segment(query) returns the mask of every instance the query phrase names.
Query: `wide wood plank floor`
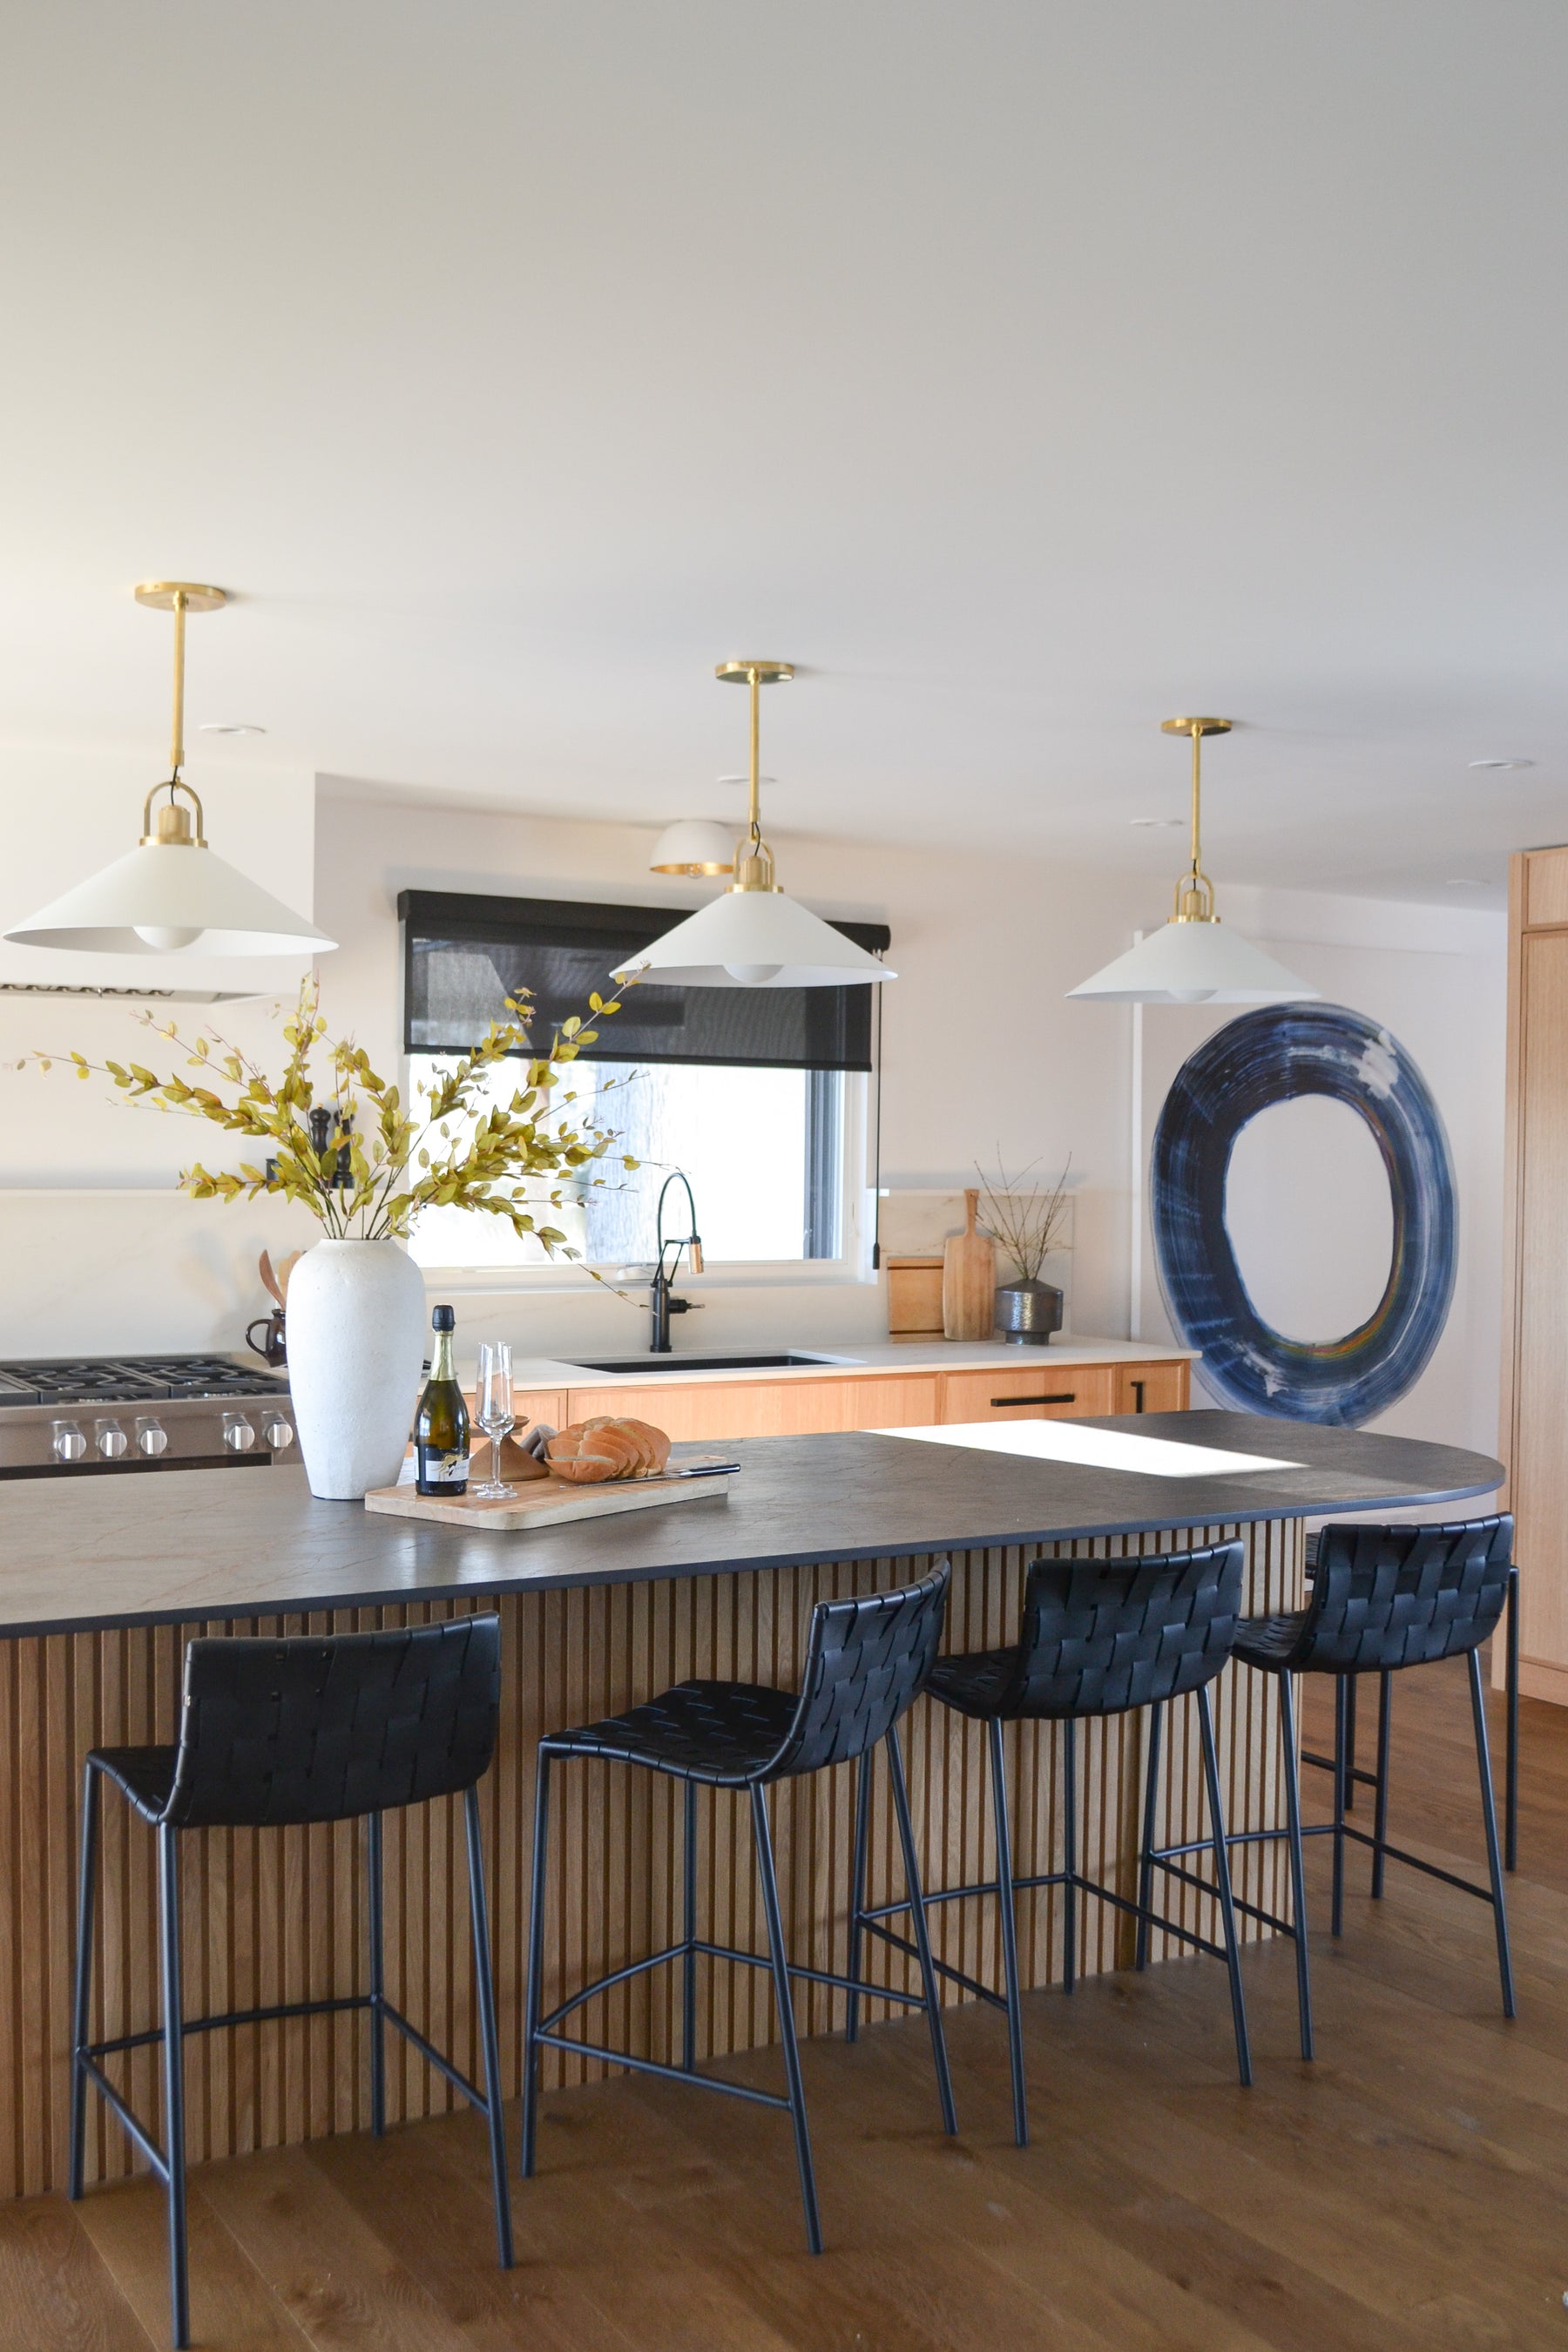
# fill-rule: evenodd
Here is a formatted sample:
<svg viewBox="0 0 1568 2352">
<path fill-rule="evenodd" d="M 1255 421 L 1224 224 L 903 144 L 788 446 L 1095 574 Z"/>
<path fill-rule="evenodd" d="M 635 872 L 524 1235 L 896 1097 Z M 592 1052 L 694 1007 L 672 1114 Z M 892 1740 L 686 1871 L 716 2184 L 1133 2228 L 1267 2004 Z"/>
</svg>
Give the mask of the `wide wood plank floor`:
<svg viewBox="0 0 1568 2352">
<path fill-rule="evenodd" d="M 922 2023 L 879 2025 L 856 2048 L 814 2041 L 805 2056 L 828 2252 L 815 2262 L 804 2251 L 787 2124 L 740 2104 L 625 2078 L 549 2099 L 537 2181 L 514 2188 L 520 2263 L 510 2275 L 495 2270 L 484 2140 L 476 2118 L 461 2116 L 213 2165 L 192 2174 L 193 2305 L 198 2343 L 259 2352 L 1008 2352 L 1015 2347 L 1112 2347 L 1123 2352 L 1384 2352 L 1568 2344 L 1568 1711 L 1526 1704 L 1521 1872 L 1510 1885 L 1521 2017 L 1500 2018 L 1489 1912 L 1469 1899 L 1391 1867 L 1389 1900 L 1373 1906 L 1357 1856 L 1342 1945 L 1325 1934 L 1326 1844 L 1311 1856 L 1321 1932 L 1314 1946 L 1321 2057 L 1309 2068 L 1295 2056 L 1293 1958 L 1282 1942 L 1249 1955 L 1247 1979 L 1258 2080 L 1250 2094 L 1235 2084 L 1223 1969 L 1200 1960 L 1030 1996 L 1027 2024 L 1034 2147 L 1012 2147 L 1001 2019 L 972 2007 L 948 2016 L 962 2137 L 945 2143 L 937 2123 Z M 145 2179 L 94 2192 L 77 2209 L 54 2197 L 0 2208 L 0 2352 L 120 2352 L 168 2341 L 162 2199 Z M 1392 1834 L 1473 1866 L 1481 1853 L 1463 1675 L 1442 1670 L 1399 1682 Z M 743 2078 L 772 2082 L 779 2060 L 764 2051 L 734 2063 Z M 1307 1774 L 1309 1807 L 1321 1812 L 1326 1777 Z M 1326 1738 L 1322 1709 L 1313 1706 L 1308 1744 Z"/>
</svg>

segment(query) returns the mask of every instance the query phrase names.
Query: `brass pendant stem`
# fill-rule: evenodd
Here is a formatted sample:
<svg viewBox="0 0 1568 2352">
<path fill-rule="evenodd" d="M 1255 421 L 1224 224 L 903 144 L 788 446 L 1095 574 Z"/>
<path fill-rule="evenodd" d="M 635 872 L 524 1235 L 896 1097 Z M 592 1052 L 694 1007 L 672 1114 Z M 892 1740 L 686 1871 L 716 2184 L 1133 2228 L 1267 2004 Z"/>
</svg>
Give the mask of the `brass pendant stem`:
<svg viewBox="0 0 1568 2352">
<path fill-rule="evenodd" d="M 174 687 L 171 761 L 171 783 L 179 782 L 184 758 L 184 722 L 186 595 L 183 589 L 176 589 L 172 600 L 174 621 Z"/>
<path fill-rule="evenodd" d="M 1204 735 L 1230 732 L 1231 722 L 1221 718 L 1181 718 L 1162 722 L 1162 732 L 1189 735 L 1192 743 L 1190 861 L 1188 871 L 1174 887 L 1173 919 L 1177 921 L 1216 921 L 1213 885 L 1203 870 L 1201 839 L 1201 745 Z"/>
<path fill-rule="evenodd" d="M 1194 728 L 1192 738 L 1191 814 L 1191 871 L 1194 884 L 1201 873 L 1201 730 Z"/>
<path fill-rule="evenodd" d="M 750 715 L 750 777 L 749 829 L 754 851 L 761 847 L 760 801 L 760 675 L 754 664 L 749 670 Z"/>
</svg>

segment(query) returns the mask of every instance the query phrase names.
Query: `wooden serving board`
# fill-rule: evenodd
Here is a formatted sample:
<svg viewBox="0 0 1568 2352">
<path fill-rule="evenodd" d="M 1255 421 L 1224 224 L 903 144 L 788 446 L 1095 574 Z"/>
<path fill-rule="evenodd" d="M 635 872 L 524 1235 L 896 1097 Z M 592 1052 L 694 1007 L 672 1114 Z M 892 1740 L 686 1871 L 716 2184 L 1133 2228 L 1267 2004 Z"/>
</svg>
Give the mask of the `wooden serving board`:
<svg viewBox="0 0 1568 2352">
<path fill-rule="evenodd" d="M 449 1500 L 420 1495 L 412 1484 L 370 1491 L 363 1499 L 368 1510 L 460 1527 L 506 1532 L 638 1511 L 729 1493 L 736 1474 L 727 1469 L 694 1476 L 614 1480 L 593 1484 L 578 1484 L 552 1477 L 515 1486 L 509 1499 L 487 1500 L 469 1495 Z"/>
<path fill-rule="evenodd" d="M 963 1234 L 949 1237 L 945 1243 L 942 1296 L 942 1320 L 945 1337 L 951 1340 L 979 1340 L 991 1339 L 994 1324 L 995 1256 L 993 1238 L 976 1232 L 978 1189 L 965 1191 L 966 1225 Z"/>
</svg>

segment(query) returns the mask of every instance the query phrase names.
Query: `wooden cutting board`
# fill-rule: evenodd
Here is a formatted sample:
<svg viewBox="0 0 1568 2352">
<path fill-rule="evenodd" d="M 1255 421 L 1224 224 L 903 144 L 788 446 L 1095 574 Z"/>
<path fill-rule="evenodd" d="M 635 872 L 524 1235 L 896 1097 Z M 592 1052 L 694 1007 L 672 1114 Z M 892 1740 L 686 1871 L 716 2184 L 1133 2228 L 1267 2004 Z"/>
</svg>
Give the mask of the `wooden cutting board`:
<svg viewBox="0 0 1568 2352">
<path fill-rule="evenodd" d="M 945 1240 L 942 1278 L 942 1318 L 944 1336 L 950 1340 L 990 1339 L 994 1327 L 995 1254 L 992 1238 L 976 1232 L 978 1189 L 965 1191 L 966 1231 Z"/>
<path fill-rule="evenodd" d="M 628 1513 L 728 1494 L 736 1474 L 727 1469 L 695 1476 L 615 1480 L 587 1486 L 550 1477 L 516 1486 L 506 1500 L 486 1500 L 470 1494 L 449 1500 L 420 1495 L 412 1484 L 370 1491 L 363 1499 L 367 1510 L 464 1528 L 507 1532 Z"/>
</svg>

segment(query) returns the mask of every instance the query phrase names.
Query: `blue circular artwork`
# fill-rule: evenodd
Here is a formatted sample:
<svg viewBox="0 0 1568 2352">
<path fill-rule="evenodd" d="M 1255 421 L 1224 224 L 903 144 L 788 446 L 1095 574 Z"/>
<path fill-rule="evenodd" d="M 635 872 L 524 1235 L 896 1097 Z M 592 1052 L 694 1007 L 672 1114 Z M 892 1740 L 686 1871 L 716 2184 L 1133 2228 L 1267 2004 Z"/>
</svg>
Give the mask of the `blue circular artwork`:
<svg viewBox="0 0 1568 2352">
<path fill-rule="evenodd" d="M 1152 1219 L 1159 1275 L 1170 1316 L 1184 1343 L 1202 1349 L 1204 1381 L 1237 1409 L 1338 1425 L 1357 1426 L 1390 1405 L 1413 1384 L 1429 1360 L 1447 1317 L 1456 1277 L 1457 1210 L 1451 1158 L 1440 1113 L 1418 1068 L 1387 1030 L 1343 1007 L 1308 1002 L 1258 1009 L 1219 1029 L 1184 1064 L 1161 1110 L 1151 1157 Z M 1226 1176 L 1237 1137 L 1258 1113 L 1289 1098 L 1319 1093 L 1351 1107 L 1370 1128 L 1388 1177 L 1393 1210 L 1393 1250 L 1388 1283 L 1374 1313 L 1350 1333 L 1314 1343 L 1288 1339 L 1258 1316 L 1243 1280 L 1224 1218 Z"/>
</svg>

